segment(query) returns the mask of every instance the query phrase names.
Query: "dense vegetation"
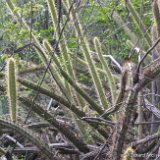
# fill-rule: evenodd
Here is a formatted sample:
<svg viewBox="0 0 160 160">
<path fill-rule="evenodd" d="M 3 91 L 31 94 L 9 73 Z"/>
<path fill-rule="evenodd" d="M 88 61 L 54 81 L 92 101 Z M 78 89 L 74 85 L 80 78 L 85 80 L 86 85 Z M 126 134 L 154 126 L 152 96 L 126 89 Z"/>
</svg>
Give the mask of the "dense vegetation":
<svg viewBox="0 0 160 160">
<path fill-rule="evenodd" d="M 160 61 L 159 57 L 160 49 L 160 0 L 147 1 L 141 0 L 117 0 L 113 1 L 93 0 L 31 0 L 27 1 L 23 0 L 1 0 L 0 3 L 0 159 L 16 160 L 46 160 L 44 159 L 57 160 L 119 160 L 160 159 L 160 131 L 159 127 L 160 121 L 160 77 Z"/>
</svg>

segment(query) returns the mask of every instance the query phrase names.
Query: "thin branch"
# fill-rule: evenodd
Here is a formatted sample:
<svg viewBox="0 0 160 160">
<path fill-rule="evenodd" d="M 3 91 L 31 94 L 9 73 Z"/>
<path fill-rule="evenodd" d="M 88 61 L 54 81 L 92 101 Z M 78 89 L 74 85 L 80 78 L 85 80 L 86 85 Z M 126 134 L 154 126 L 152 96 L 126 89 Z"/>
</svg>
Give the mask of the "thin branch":
<svg viewBox="0 0 160 160">
<path fill-rule="evenodd" d="M 134 84 L 138 83 L 139 81 L 139 76 L 140 68 L 144 60 L 151 51 L 157 46 L 160 41 L 160 38 L 156 39 L 158 40 L 153 44 L 154 45 L 150 47 L 140 61 L 137 67 L 134 78 L 133 79 Z"/>
<path fill-rule="evenodd" d="M 15 138 L 11 137 L 10 135 L 4 134 L 3 136 L 4 140 L 5 138 L 15 143 L 18 147 L 23 148 L 24 148 L 24 146 L 18 142 Z"/>
<path fill-rule="evenodd" d="M 103 55 L 104 57 L 109 58 L 110 58 L 113 63 L 117 66 L 120 72 L 122 72 L 122 66 L 114 59 L 112 55 Z"/>
<path fill-rule="evenodd" d="M 56 128 L 70 140 L 81 152 L 87 153 L 89 150 L 87 146 L 81 137 L 77 136 L 66 124 L 61 123 L 54 118 L 51 114 L 47 112 L 38 104 L 34 102 L 27 98 L 21 97 L 19 97 L 19 99 L 25 106 L 30 107 L 32 103 L 33 105 L 32 109 L 40 116 L 43 118 L 52 125 Z"/>
<path fill-rule="evenodd" d="M 132 142 L 131 146 L 134 147 L 135 147 L 140 144 L 144 144 L 148 142 L 149 141 L 153 140 L 160 137 L 160 133 L 156 132 L 158 133 L 156 133 L 152 135 L 150 135 L 146 137 L 135 142 Z"/>
<path fill-rule="evenodd" d="M 128 74 L 127 75 L 128 71 L 129 70 L 125 70 L 122 75 L 121 80 L 120 92 L 119 93 L 115 103 L 114 107 L 108 109 L 108 111 L 107 109 L 103 115 L 104 117 L 104 115 L 108 116 L 113 113 L 114 113 L 119 110 L 119 109 L 123 103 L 123 98 L 124 100 L 126 86 L 127 82 Z"/>
<path fill-rule="evenodd" d="M 148 158 L 147 156 L 146 160 L 150 160 L 151 157 L 149 156 L 155 153 L 157 150 L 158 152 L 158 150 L 160 146 L 160 140 L 158 140 L 157 145 L 152 149 L 153 150 L 148 153 Z M 159 160 L 159 158 L 160 156 L 158 155 L 157 154 L 158 158 L 157 156 L 155 160 Z"/>
<path fill-rule="evenodd" d="M 103 124 L 107 126 L 114 126 L 116 123 L 106 120 L 102 118 L 94 117 L 85 117 L 81 118 L 81 119 L 90 123 L 90 122 L 92 123 L 101 124 L 99 125 Z"/>
<path fill-rule="evenodd" d="M 99 159 L 98 158 L 105 148 L 110 140 L 114 132 L 114 131 L 113 129 L 112 133 L 111 133 L 106 141 L 100 149 L 99 151 L 94 159 L 95 160 Z"/>
<path fill-rule="evenodd" d="M 135 123 L 135 125 L 146 125 L 151 124 L 149 125 L 154 124 L 160 124 L 160 121 L 156 121 L 152 122 L 147 122 Z"/>
<path fill-rule="evenodd" d="M 160 119 L 160 110 L 152 104 L 146 99 L 144 99 L 145 103 L 144 107 L 147 108 L 151 113 L 152 111 L 152 115 L 153 114 Z"/>
</svg>

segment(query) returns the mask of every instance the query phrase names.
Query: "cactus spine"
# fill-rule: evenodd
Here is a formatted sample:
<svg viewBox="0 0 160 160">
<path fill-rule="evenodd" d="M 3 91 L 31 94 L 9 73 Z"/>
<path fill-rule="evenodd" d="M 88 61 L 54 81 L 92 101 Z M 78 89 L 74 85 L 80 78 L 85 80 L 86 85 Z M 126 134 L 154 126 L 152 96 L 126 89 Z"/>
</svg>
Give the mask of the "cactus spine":
<svg viewBox="0 0 160 160">
<path fill-rule="evenodd" d="M 16 122 L 17 118 L 17 112 L 18 108 L 16 107 L 18 107 L 17 102 L 17 90 L 16 75 L 16 71 L 15 62 L 13 58 L 10 58 L 7 63 L 7 72 L 6 76 L 7 84 L 7 93 L 9 104 L 9 109 L 11 116 L 12 121 L 15 122 Z"/>
</svg>

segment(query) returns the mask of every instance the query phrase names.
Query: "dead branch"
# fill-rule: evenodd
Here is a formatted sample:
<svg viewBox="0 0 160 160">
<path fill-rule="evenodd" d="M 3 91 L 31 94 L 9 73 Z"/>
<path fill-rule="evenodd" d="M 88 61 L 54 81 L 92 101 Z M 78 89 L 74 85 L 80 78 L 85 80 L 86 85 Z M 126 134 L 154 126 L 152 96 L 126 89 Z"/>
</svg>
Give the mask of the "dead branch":
<svg viewBox="0 0 160 160">
<path fill-rule="evenodd" d="M 136 147 L 138 145 L 147 143 L 147 142 L 155 139 L 160 137 L 160 133 L 156 133 L 152 135 L 150 135 L 148 136 L 135 142 L 132 142 L 131 146 L 134 147 Z"/>
</svg>

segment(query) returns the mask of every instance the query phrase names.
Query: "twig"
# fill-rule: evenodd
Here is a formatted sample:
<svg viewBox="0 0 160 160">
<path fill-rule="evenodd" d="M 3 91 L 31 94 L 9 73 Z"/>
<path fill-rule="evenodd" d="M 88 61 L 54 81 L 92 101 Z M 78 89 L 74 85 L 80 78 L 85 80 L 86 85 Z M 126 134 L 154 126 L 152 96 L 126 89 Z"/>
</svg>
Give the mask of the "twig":
<svg viewBox="0 0 160 160">
<path fill-rule="evenodd" d="M 112 55 L 104 55 L 102 56 L 112 59 L 110 60 L 114 62 L 113 63 L 117 66 L 120 71 L 121 72 L 122 72 L 122 68 L 120 64 L 114 59 Z"/>
<path fill-rule="evenodd" d="M 114 126 L 116 123 L 100 118 L 96 117 L 84 117 L 80 119 L 87 121 L 88 122 L 89 122 L 101 124 L 109 125 Z"/>
<path fill-rule="evenodd" d="M 158 149 L 160 146 L 160 139 L 157 144 L 152 150 L 149 154 L 148 152 L 148 158 L 147 156 L 146 160 L 150 160 L 151 158 L 151 156 L 149 156 L 154 154 L 152 153 L 155 153 Z M 159 155 L 158 154 L 158 158 L 157 156 L 155 160 L 159 160 L 159 157 L 158 159 Z"/>
<path fill-rule="evenodd" d="M 141 125 L 154 124 L 160 124 L 160 121 L 156 121 L 152 122 L 147 122 L 135 123 L 135 125 Z"/>
<path fill-rule="evenodd" d="M 41 129 L 39 128 L 49 127 L 51 125 L 49 123 L 43 122 L 36 122 L 38 123 L 33 123 L 26 125 L 25 126 L 25 127 L 30 128 L 34 128 Z"/>
<path fill-rule="evenodd" d="M 6 138 L 13 142 L 18 146 L 21 148 L 24 148 L 24 146 L 17 141 L 17 140 L 10 136 L 6 134 L 5 135 L 4 133 L 3 138 Z"/>
<path fill-rule="evenodd" d="M 157 117 L 160 119 L 160 110 L 157 108 L 146 99 L 144 100 L 145 102 L 144 108 L 145 107 Z"/>
<path fill-rule="evenodd" d="M 102 153 L 108 142 L 108 140 L 107 140 L 99 151 L 94 159 L 95 160 L 97 160 L 101 153 Z"/>
<path fill-rule="evenodd" d="M 137 97 L 138 93 L 139 89 L 138 91 L 139 88 L 135 86 L 131 91 L 131 93 L 129 97 L 128 104 L 125 111 L 123 121 L 122 126 L 123 127 L 119 126 L 118 127 L 120 130 L 118 134 L 116 135 L 115 142 L 114 142 L 116 145 L 114 151 L 113 151 L 115 156 L 114 159 L 115 160 L 119 160 L 121 156 L 123 149 L 126 136 L 129 126 L 131 122 L 132 117 L 136 111 L 136 109 L 137 108 L 133 107 L 136 102 Z"/>
<path fill-rule="evenodd" d="M 121 78 L 121 85 L 119 94 L 116 100 L 115 105 L 111 108 L 107 109 L 101 116 L 101 117 L 108 116 L 113 113 L 114 113 L 119 110 L 121 106 L 124 102 L 123 101 L 125 93 L 126 86 L 127 82 L 127 78 L 128 76 L 127 71 L 126 69 L 123 73 L 122 77 Z"/>
<path fill-rule="evenodd" d="M 144 144 L 148 142 L 149 141 L 153 140 L 160 137 L 160 133 L 159 132 L 152 135 L 150 135 L 144 138 L 132 143 L 131 146 L 134 147 L 135 147 L 140 144 Z"/>
<path fill-rule="evenodd" d="M 106 146 L 108 143 L 108 142 L 112 136 L 114 131 L 113 129 L 112 133 L 108 136 L 108 138 L 102 147 L 99 151 L 98 153 L 94 159 L 94 160 L 98 160 L 97 159 L 103 151 Z"/>
<path fill-rule="evenodd" d="M 93 159 L 94 156 L 95 158 L 96 154 L 97 156 L 98 150 L 93 150 L 95 151 L 92 151 L 83 155 L 84 156 L 80 156 L 80 160 L 82 160 Z M 105 154 L 104 150 L 103 153 Z"/>
<path fill-rule="evenodd" d="M 87 153 L 89 150 L 86 144 L 80 136 L 76 135 L 74 131 L 69 128 L 70 127 L 63 123 L 61 123 L 49 113 L 44 110 L 43 107 L 27 98 L 19 97 L 18 99 L 27 107 L 31 107 L 31 103 L 33 106 L 33 111 L 34 111 L 40 116 L 43 118 L 57 129 L 69 139 L 81 152 Z"/>
<path fill-rule="evenodd" d="M 15 148 L 13 152 L 14 153 L 20 154 L 20 153 L 25 155 L 27 153 L 25 152 L 30 153 L 35 153 L 39 152 L 39 149 L 36 147 L 27 147 L 23 148 Z M 80 154 L 80 152 L 78 150 L 70 148 L 66 148 L 61 146 L 57 147 L 59 146 L 55 147 L 57 149 L 62 153 L 60 154 Z M 54 147 L 55 146 L 52 147 L 53 149 Z"/>
<path fill-rule="evenodd" d="M 147 56 L 157 45 L 160 41 L 160 38 L 156 39 L 158 40 L 153 44 L 154 45 L 150 47 L 140 61 L 137 67 L 134 78 L 133 79 L 133 83 L 135 84 L 139 82 L 139 77 L 140 67 L 144 60 Z"/>
</svg>

